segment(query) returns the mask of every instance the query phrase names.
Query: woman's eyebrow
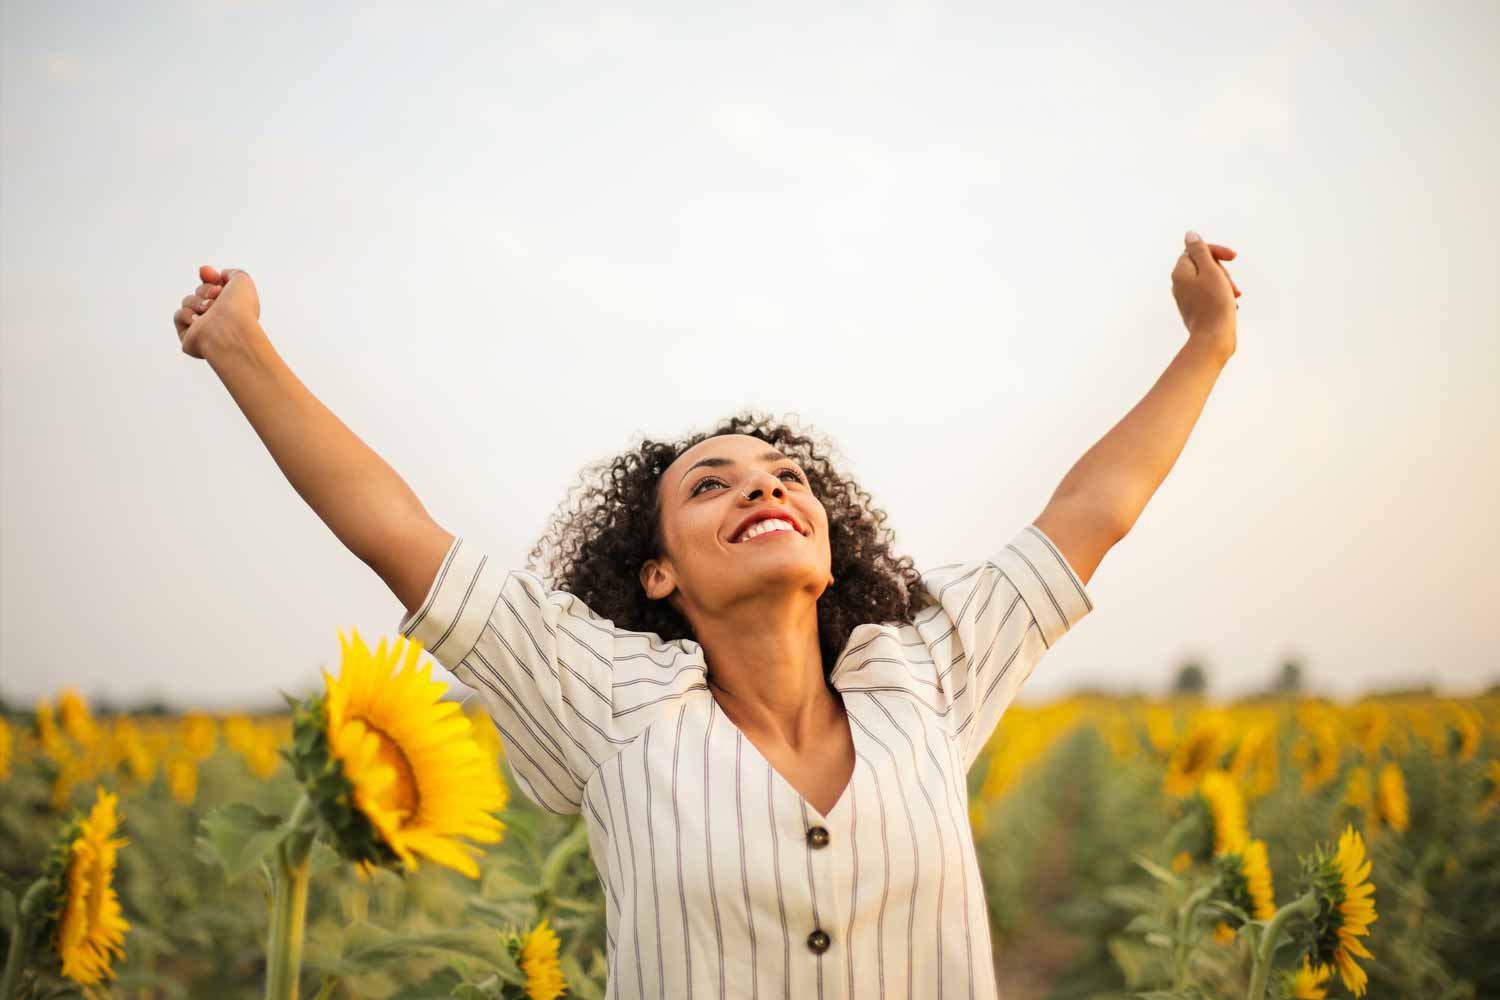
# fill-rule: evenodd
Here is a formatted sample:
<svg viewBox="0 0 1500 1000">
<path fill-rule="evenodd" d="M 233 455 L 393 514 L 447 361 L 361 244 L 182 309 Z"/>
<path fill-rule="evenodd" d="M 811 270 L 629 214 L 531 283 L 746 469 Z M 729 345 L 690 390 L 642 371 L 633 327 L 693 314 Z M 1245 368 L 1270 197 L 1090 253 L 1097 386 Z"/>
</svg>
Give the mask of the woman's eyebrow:
<svg viewBox="0 0 1500 1000">
<path fill-rule="evenodd" d="M 713 468 L 736 465 L 733 459 L 714 457 L 710 457 L 701 460 L 688 468 L 684 473 L 681 482 L 686 480 L 688 473 L 701 466 L 705 466 Z M 763 462 L 782 460 L 788 460 L 787 456 L 776 450 L 772 449 L 759 456 L 759 460 Z"/>
</svg>

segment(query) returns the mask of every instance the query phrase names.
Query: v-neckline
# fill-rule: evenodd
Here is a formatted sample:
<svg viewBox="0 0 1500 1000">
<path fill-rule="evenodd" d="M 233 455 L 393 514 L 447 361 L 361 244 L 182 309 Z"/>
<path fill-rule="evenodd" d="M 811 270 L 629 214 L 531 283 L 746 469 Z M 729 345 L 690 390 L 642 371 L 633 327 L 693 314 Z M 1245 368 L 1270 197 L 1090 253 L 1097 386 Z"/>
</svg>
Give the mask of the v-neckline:
<svg viewBox="0 0 1500 1000">
<path fill-rule="evenodd" d="M 718 714 L 750 751 L 781 785 L 793 794 L 801 805 L 823 823 L 831 822 L 832 818 L 839 813 L 850 796 L 857 775 L 861 754 L 859 726 L 854 720 L 847 701 L 839 692 L 845 713 L 849 718 L 850 733 L 855 753 L 854 766 L 847 781 L 838 798 L 827 814 L 820 812 L 769 760 L 751 738 L 738 727 L 712 696 L 712 690 L 706 692 L 710 704 L 710 712 Z"/>
</svg>

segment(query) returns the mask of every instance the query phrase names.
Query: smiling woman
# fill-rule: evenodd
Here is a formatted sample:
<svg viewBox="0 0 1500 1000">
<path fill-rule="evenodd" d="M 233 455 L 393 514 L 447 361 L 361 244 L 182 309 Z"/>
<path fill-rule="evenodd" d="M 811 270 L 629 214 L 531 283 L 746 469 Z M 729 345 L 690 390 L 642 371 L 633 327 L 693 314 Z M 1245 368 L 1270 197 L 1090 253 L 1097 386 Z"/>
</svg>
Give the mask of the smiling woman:
<svg viewBox="0 0 1500 1000">
<path fill-rule="evenodd" d="M 823 442 L 756 414 L 743 414 L 680 442 L 649 441 L 585 473 L 585 490 L 556 514 L 524 570 L 512 570 L 439 527 L 408 536 L 430 583 L 397 627 L 480 695 L 502 738 L 517 786 L 543 809 L 582 816 L 606 900 L 609 996 L 812 996 L 833 1000 L 881 994 L 994 999 L 996 986 L 985 896 L 968 818 L 967 775 L 1000 718 L 1039 661 L 1093 606 L 1082 582 L 1049 536 L 1030 523 L 988 557 L 917 573 L 910 559 L 891 554 L 891 533 L 865 491 L 833 467 Z"/>
</svg>

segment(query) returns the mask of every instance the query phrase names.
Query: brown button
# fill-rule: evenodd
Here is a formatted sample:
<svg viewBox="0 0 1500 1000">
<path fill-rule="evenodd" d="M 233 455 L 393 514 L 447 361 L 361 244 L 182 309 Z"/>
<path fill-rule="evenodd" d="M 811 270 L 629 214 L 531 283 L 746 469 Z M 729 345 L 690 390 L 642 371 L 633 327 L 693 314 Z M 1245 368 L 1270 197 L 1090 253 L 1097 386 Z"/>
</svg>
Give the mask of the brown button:
<svg viewBox="0 0 1500 1000">
<path fill-rule="evenodd" d="M 817 954 L 821 954 L 827 951 L 830 945 L 830 938 L 822 929 L 816 929 L 807 937 L 807 943 L 810 950 Z"/>
<path fill-rule="evenodd" d="M 822 826 L 814 826 L 807 831 L 807 841 L 811 848 L 816 849 L 826 847 L 830 839 L 829 831 Z"/>
</svg>

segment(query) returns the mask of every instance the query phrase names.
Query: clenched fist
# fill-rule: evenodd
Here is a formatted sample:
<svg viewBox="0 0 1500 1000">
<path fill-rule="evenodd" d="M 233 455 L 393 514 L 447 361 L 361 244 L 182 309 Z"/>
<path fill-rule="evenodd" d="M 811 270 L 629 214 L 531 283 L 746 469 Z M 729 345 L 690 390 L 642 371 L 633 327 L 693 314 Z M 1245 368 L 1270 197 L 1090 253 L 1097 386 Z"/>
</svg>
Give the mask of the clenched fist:
<svg viewBox="0 0 1500 1000">
<path fill-rule="evenodd" d="M 1222 342 L 1229 352 L 1233 352 L 1236 333 L 1236 313 L 1238 306 L 1234 299 L 1241 294 L 1221 261 L 1235 259 L 1237 252 L 1227 247 L 1202 241 L 1195 233 L 1189 233 L 1194 239 L 1185 239 L 1185 249 L 1171 272 L 1173 294 L 1181 316 L 1191 335 L 1206 336 Z"/>
<path fill-rule="evenodd" d="M 198 271 L 201 283 L 193 293 L 184 297 L 181 306 L 173 315 L 174 324 L 183 352 L 194 358 L 204 359 L 207 353 L 228 342 L 240 341 L 258 328 L 260 306 L 256 287 L 247 272 L 236 269 L 227 269 L 222 272 L 203 264 Z"/>
</svg>

